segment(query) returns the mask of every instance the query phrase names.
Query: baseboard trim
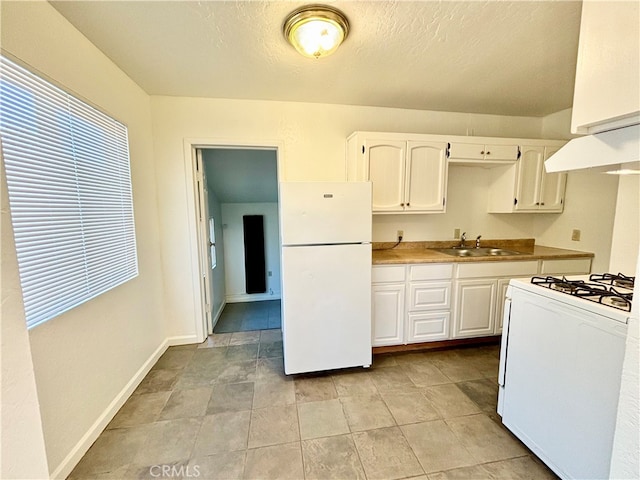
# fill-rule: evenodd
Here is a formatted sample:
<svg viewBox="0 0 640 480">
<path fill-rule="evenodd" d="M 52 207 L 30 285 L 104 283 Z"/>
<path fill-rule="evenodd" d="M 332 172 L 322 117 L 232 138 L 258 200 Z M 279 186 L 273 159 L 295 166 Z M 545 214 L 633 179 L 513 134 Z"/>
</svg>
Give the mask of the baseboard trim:
<svg viewBox="0 0 640 480">
<path fill-rule="evenodd" d="M 51 478 L 56 479 L 65 479 L 72 471 L 123 405 L 128 399 L 168 347 L 172 338 L 183 338 L 181 337 L 166 338 L 149 357 L 126 385 L 116 396 L 113 400 L 66 457 L 55 469 L 51 474 Z"/>
<path fill-rule="evenodd" d="M 226 304 L 226 300 L 225 302 L 224 300 L 220 307 L 216 313 L 213 317 L 212 322 L 211 331 L 213 331 L 213 330 L 217 324 L 221 315 Z"/>
<path fill-rule="evenodd" d="M 194 333 L 193 335 L 189 335 L 169 337 L 166 340 L 169 346 L 178 346 L 182 345 L 202 343 Z"/>
<path fill-rule="evenodd" d="M 272 295 L 268 293 L 262 294 L 244 294 L 230 295 L 226 296 L 226 303 L 252 302 L 260 301 L 273 300 L 277 300 L 281 298 L 280 294 L 276 294 Z"/>
</svg>

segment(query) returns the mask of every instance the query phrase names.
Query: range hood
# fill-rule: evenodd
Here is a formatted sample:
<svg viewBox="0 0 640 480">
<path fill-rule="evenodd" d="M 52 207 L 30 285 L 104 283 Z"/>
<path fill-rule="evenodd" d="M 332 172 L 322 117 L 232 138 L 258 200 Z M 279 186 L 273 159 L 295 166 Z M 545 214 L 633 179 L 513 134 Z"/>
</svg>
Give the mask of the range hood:
<svg viewBox="0 0 640 480">
<path fill-rule="evenodd" d="M 570 141 L 548 159 L 545 163 L 546 172 L 560 172 L 600 167 L 609 167 L 608 171 L 625 166 L 625 168 L 640 168 L 640 124 L 577 138 Z M 598 168 L 598 170 L 607 170 L 607 168 Z"/>
</svg>

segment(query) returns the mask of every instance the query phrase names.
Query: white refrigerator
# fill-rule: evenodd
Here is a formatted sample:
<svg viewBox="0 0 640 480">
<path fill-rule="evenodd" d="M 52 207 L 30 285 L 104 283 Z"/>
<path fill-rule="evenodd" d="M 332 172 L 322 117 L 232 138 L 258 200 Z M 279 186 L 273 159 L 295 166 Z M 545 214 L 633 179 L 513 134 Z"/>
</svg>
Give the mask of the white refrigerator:
<svg viewBox="0 0 640 480">
<path fill-rule="evenodd" d="M 281 257 L 282 299 L 282 325 L 285 374 L 292 374 L 371 365 L 371 236 L 372 229 L 371 184 L 364 182 L 286 182 L 280 184 L 280 224 L 282 247 Z"/>
</svg>

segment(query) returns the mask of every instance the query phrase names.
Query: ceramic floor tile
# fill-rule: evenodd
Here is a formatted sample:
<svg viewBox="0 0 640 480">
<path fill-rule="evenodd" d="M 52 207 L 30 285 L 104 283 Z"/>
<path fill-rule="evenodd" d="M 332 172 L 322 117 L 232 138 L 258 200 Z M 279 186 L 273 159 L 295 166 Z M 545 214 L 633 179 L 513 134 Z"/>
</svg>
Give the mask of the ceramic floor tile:
<svg viewBox="0 0 640 480">
<path fill-rule="evenodd" d="M 297 412 L 295 405 L 258 409 L 251 412 L 251 421 L 249 435 L 249 448 L 255 448 L 259 447 L 286 443 L 295 442 L 300 440 Z"/>
<path fill-rule="evenodd" d="M 134 395 L 149 393 L 169 391 L 173 389 L 178 380 L 182 370 L 159 369 L 155 370 L 151 370 L 142 381 L 134 392 Z"/>
<path fill-rule="evenodd" d="M 448 377 L 453 382 L 459 382 L 480 379 L 485 377 L 485 374 L 474 366 L 474 360 L 471 358 L 467 358 L 455 355 L 451 355 L 449 358 L 443 359 L 442 357 L 434 359 L 434 363 L 442 373 Z"/>
<path fill-rule="evenodd" d="M 303 440 L 307 439 L 346 434 L 350 432 L 343 410 L 342 405 L 338 399 L 334 399 L 315 402 L 311 402 L 298 404 L 298 414 L 300 426 L 300 435 Z"/>
<path fill-rule="evenodd" d="M 211 396 L 212 388 L 199 388 L 197 389 L 174 390 L 168 400 L 158 418 L 158 420 L 167 420 L 181 418 L 204 416 Z"/>
<path fill-rule="evenodd" d="M 231 383 L 236 383 L 251 382 L 255 380 L 256 376 L 256 360 L 248 360 L 250 361 L 231 362 L 225 365 L 222 371 L 218 376 L 215 381 L 216 384 Z"/>
<path fill-rule="evenodd" d="M 249 425 L 251 417 L 251 411 L 241 411 L 239 412 L 228 412 L 211 415 L 204 417 L 201 427 L 198 433 L 193 451 L 193 456 L 204 456 L 224 452 L 242 450 L 247 448 Z"/>
<path fill-rule="evenodd" d="M 174 349 L 174 347 L 170 347 L 160 358 L 153 367 L 155 369 L 160 369 L 179 370 L 183 368 L 189 363 L 195 352 L 194 350 L 184 350 Z"/>
<path fill-rule="evenodd" d="M 267 358 L 263 359 L 257 359 L 256 380 L 261 381 L 282 380 L 293 381 L 293 377 L 285 375 L 284 368 L 283 358 Z"/>
<path fill-rule="evenodd" d="M 268 330 L 261 330 L 260 338 L 260 342 L 265 342 L 282 341 L 282 331 L 279 329 L 272 329 Z"/>
<path fill-rule="evenodd" d="M 283 341 L 265 342 L 261 342 L 259 348 L 258 358 L 264 358 L 283 357 Z"/>
<path fill-rule="evenodd" d="M 466 480 L 479 479 L 477 480 L 485 479 L 490 480 L 493 478 L 490 473 L 485 467 L 484 465 L 473 465 L 473 466 L 457 468 L 442 472 L 432 473 L 428 476 L 429 480 Z M 533 477 L 531 480 L 535 480 Z"/>
<path fill-rule="evenodd" d="M 231 339 L 232 333 L 215 333 L 208 336 L 206 340 L 202 344 L 198 345 L 198 349 L 206 348 L 223 347 L 228 346 Z"/>
<path fill-rule="evenodd" d="M 189 462 L 188 466 L 191 474 L 191 479 L 199 478 L 203 480 L 241 480 L 243 474 L 246 451 L 234 451 L 199 457 L 192 458 Z"/>
<path fill-rule="evenodd" d="M 433 406 L 443 418 L 447 418 L 480 413 L 479 407 L 472 401 L 454 384 L 444 384 L 425 388 L 423 391 L 425 395 L 430 401 Z"/>
<path fill-rule="evenodd" d="M 244 383 L 217 384 L 213 386 L 209 402 L 206 413 L 211 414 L 233 411 L 252 410 L 254 391 L 254 382 L 246 382 Z"/>
<path fill-rule="evenodd" d="M 398 365 L 395 354 L 374 354 L 372 361 L 372 368 L 382 368 L 392 366 L 396 366 Z"/>
<path fill-rule="evenodd" d="M 327 400 L 333 399 L 338 397 L 334 383 L 331 376 L 326 375 L 324 376 L 317 376 L 295 379 L 295 387 L 296 401 L 300 403 Z"/>
<path fill-rule="evenodd" d="M 157 419 L 165 405 L 171 394 L 170 390 L 165 392 L 149 393 L 131 396 L 119 411 L 107 427 L 109 429 L 127 427 L 152 423 Z"/>
<path fill-rule="evenodd" d="M 398 425 L 422 422 L 433 420 L 440 418 L 438 413 L 424 395 L 420 392 L 412 393 L 385 393 L 381 395 L 383 399 Z"/>
<path fill-rule="evenodd" d="M 424 387 L 449 383 L 452 383 L 450 379 L 446 376 L 431 362 L 421 361 L 422 362 L 410 363 L 402 363 L 401 365 L 404 372 L 417 387 Z"/>
<path fill-rule="evenodd" d="M 249 450 L 247 453 L 243 478 L 249 480 L 301 480 L 304 475 L 300 442 L 282 445 L 270 446 Z"/>
<path fill-rule="evenodd" d="M 127 469 L 129 463 L 133 461 L 140 448 L 144 445 L 151 430 L 150 424 L 136 427 L 110 430 L 106 430 L 101 434 L 71 473 L 70 479 L 79 479 L 97 476 L 98 474 L 111 472 L 115 474 Z"/>
<path fill-rule="evenodd" d="M 295 404 L 295 390 L 293 381 L 281 380 L 279 379 L 266 382 L 259 381 L 255 383 L 254 391 L 253 408 L 256 409 L 272 406 Z"/>
<path fill-rule="evenodd" d="M 488 471 L 492 478 L 498 480 L 555 480 L 559 478 L 547 467 L 539 460 L 530 456 L 521 457 L 490 463 L 484 464 L 484 468 Z"/>
<path fill-rule="evenodd" d="M 479 407 L 482 411 L 489 412 L 495 412 L 497 408 L 498 385 L 497 382 L 490 379 L 484 379 L 480 380 L 475 380 L 456 384 L 461 391 Z"/>
<path fill-rule="evenodd" d="M 406 425 L 400 427 L 404 435 L 427 475 L 434 472 L 472 465 L 478 463 L 445 422 L 440 420 Z"/>
<path fill-rule="evenodd" d="M 343 435 L 302 441 L 302 449 L 306 480 L 342 480 L 346 479 L 357 480 L 366 480 L 365 474 L 353 440 L 350 435 Z"/>
<path fill-rule="evenodd" d="M 385 404 L 379 395 L 360 395 L 340 398 L 347 421 L 352 432 L 381 428 L 395 425 L 395 421 Z"/>
<path fill-rule="evenodd" d="M 215 367 L 203 368 L 199 366 L 193 368 L 189 367 L 184 370 L 179 377 L 173 389 L 193 389 L 203 387 L 211 387 L 216 381 L 216 380 L 225 367 L 220 365 Z"/>
<path fill-rule="evenodd" d="M 417 387 L 413 383 L 400 366 L 391 366 L 389 367 L 375 369 L 371 371 L 371 378 L 377 389 L 381 393 L 385 392 L 406 393 L 413 391 L 417 391 Z"/>
<path fill-rule="evenodd" d="M 358 372 L 340 373 L 331 376 L 333 380 L 338 396 L 343 397 L 357 395 L 368 395 L 377 394 L 378 392 L 374 384 L 371 379 L 370 373 L 365 371 L 356 371 Z"/>
<path fill-rule="evenodd" d="M 412 450 L 398 427 L 390 427 L 352 434 L 353 438 L 368 480 L 390 480 L 419 475 L 424 473 Z"/>
<path fill-rule="evenodd" d="M 265 329 L 269 328 L 269 323 L 267 315 L 262 316 L 253 316 L 248 318 L 244 318 L 241 325 L 242 330 L 258 330 Z"/>
<path fill-rule="evenodd" d="M 529 453 L 522 444 L 502 429 L 493 421 L 487 416 L 483 414 L 451 418 L 446 420 L 447 424 L 459 439 L 476 459 L 478 463 L 482 463 L 502 460 L 519 456 L 527 455 Z"/>
<path fill-rule="evenodd" d="M 202 422 L 202 418 L 188 418 L 186 419 L 181 419 L 158 422 L 154 423 L 151 427 L 145 443 L 136 456 L 134 462 L 139 465 L 152 465 L 183 460 L 190 457 L 194 443 Z"/>
<path fill-rule="evenodd" d="M 230 338 L 229 345 L 235 345 L 254 344 L 259 343 L 260 339 L 260 330 L 256 331 L 241 331 L 232 333 Z"/>
<path fill-rule="evenodd" d="M 259 346 L 257 342 L 253 344 L 233 345 L 227 347 L 226 358 L 227 362 L 238 362 L 254 360 L 257 358 L 258 350 Z"/>
</svg>

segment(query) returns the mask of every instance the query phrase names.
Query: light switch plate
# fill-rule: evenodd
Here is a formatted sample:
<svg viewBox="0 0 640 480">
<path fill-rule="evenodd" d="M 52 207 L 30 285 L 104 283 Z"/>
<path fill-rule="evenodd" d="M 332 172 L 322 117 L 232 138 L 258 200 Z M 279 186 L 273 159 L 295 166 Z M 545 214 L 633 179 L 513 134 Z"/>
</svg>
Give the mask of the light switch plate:
<svg viewBox="0 0 640 480">
<path fill-rule="evenodd" d="M 582 232 L 578 229 L 573 229 L 572 233 L 571 240 L 576 241 L 580 241 L 581 233 Z"/>
</svg>

